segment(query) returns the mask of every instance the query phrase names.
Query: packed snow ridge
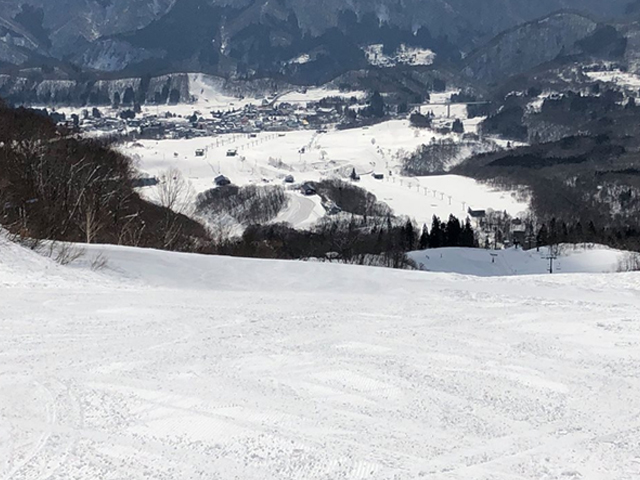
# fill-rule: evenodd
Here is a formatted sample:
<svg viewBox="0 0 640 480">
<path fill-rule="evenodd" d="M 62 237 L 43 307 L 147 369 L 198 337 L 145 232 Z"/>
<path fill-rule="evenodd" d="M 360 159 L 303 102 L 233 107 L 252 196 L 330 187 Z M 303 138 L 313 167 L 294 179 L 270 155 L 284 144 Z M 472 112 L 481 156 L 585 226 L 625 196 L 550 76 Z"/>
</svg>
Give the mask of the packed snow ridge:
<svg viewBox="0 0 640 480">
<path fill-rule="evenodd" d="M 640 477 L 640 275 L 628 274 L 483 278 L 327 264 L 223 258 L 114 247 L 87 246 L 84 259 L 74 267 L 62 267 L 21 247 L 3 242 L 0 246 L 0 478 L 262 479 L 628 479 Z M 98 254 L 108 261 L 102 270 L 93 272 L 87 267 Z"/>
</svg>

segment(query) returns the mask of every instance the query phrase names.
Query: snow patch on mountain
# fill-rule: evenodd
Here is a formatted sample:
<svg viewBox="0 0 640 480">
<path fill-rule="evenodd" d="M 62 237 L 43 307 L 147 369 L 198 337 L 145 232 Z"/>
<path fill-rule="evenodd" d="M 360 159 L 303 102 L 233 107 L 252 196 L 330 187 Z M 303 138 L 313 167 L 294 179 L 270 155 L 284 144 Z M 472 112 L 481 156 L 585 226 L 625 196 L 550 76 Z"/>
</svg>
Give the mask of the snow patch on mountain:
<svg viewBox="0 0 640 480">
<path fill-rule="evenodd" d="M 165 53 L 160 50 L 153 50 L 134 47 L 127 42 L 113 39 L 107 39 L 95 42 L 77 59 L 77 63 L 83 67 L 106 72 L 114 72 L 123 70 L 131 65 L 154 58 L 161 58 Z"/>
<path fill-rule="evenodd" d="M 308 54 L 302 54 L 288 61 L 287 64 L 297 64 L 301 65 L 309 63 L 311 60 L 311 56 Z"/>
<path fill-rule="evenodd" d="M 632 88 L 636 89 L 640 88 L 640 75 L 633 73 L 625 72 L 618 70 L 614 70 L 612 71 L 600 71 L 586 72 L 586 75 L 591 79 L 597 81 L 614 84 L 621 87 Z"/>
<path fill-rule="evenodd" d="M 373 44 L 362 48 L 370 65 L 385 68 L 401 65 L 418 66 L 427 66 L 434 63 L 436 55 L 432 50 L 413 47 L 402 44 L 393 54 L 389 55 L 384 52 L 384 46 L 381 44 Z"/>
</svg>

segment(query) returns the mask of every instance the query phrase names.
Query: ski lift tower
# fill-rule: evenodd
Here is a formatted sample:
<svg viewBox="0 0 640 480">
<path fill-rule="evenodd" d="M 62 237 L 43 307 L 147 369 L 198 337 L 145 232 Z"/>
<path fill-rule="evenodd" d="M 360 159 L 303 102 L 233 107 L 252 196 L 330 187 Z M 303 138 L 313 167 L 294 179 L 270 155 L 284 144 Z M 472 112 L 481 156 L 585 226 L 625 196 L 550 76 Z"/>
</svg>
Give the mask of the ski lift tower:
<svg viewBox="0 0 640 480">
<path fill-rule="evenodd" d="M 549 262 L 548 273 L 553 275 L 554 271 L 554 261 L 558 259 L 558 254 L 556 246 L 553 245 L 549 246 L 549 253 L 541 258 L 545 259 Z"/>
</svg>

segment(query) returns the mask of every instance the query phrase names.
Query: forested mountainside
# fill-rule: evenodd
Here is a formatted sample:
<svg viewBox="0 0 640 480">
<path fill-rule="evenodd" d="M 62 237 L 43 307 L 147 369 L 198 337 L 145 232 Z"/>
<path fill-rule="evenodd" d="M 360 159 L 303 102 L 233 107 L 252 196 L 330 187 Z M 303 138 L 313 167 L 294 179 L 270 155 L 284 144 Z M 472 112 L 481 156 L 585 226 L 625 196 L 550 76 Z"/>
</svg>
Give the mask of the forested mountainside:
<svg viewBox="0 0 640 480">
<path fill-rule="evenodd" d="M 553 225 L 555 240 L 583 239 L 636 250 L 640 248 L 640 150 L 638 126 L 640 122 L 640 109 L 633 100 L 623 104 L 622 92 L 604 91 L 598 96 L 572 92 L 543 101 L 539 113 L 533 113 L 528 120 L 529 128 L 542 128 L 546 131 L 554 131 L 553 140 L 540 140 L 539 136 L 529 145 L 475 156 L 453 169 L 455 173 L 473 177 L 502 188 L 524 188 L 530 193 L 532 211 L 541 225 Z M 485 130 L 504 121 L 509 133 L 515 133 L 518 125 L 517 111 L 521 107 L 513 106 L 502 116 L 490 117 L 485 123 Z M 520 123 L 521 130 L 526 132 L 528 127 Z"/>
<path fill-rule="evenodd" d="M 614 0 L 604 3 L 591 0 L 549 0 L 538 2 L 523 0 L 426 0 L 379 0 L 375 2 L 355 0 L 346 4 L 340 0 L 313 1 L 309 0 L 246 0 L 241 2 L 224 0 L 91 0 L 66 0 L 58 2 L 3 0 L 0 5 L 0 65 L 27 68 L 34 65 L 55 67 L 60 61 L 84 70 L 145 73 L 153 76 L 170 71 L 203 71 L 211 73 L 244 75 L 279 74 L 308 83 L 321 83 L 347 70 L 367 67 L 373 59 L 365 53 L 370 45 L 384 45 L 384 54 L 392 54 L 402 45 L 435 52 L 440 62 L 454 60 L 481 46 L 502 31 L 565 8 L 576 8 L 585 13 L 594 15 L 594 21 L 615 17 L 625 11 L 628 0 Z M 561 48 L 571 48 L 571 42 L 593 28 L 593 21 L 581 20 L 574 26 L 561 25 L 560 30 L 569 29 L 549 50 L 549 45 L 533 42 L 534 46 L 549 56 Z M 473 71 L 480 69 L 479 78 L 486 78 L 482 54 L 473 56 L 476 63 L 467 65 Z M 512 60 L 500 59 L 497 64 L 511 67 Z M 533 52 L 534 60 L 545 55 Z"/>
</svg>

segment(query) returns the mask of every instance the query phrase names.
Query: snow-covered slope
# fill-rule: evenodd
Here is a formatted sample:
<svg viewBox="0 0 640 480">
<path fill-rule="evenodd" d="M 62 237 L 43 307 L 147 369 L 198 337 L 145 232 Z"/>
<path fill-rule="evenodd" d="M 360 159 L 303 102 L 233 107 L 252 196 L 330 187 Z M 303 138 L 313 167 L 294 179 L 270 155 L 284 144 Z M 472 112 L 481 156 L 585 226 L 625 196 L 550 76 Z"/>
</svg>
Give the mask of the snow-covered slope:
<svg viewBox="0 0 640 480">
<path fill-rule="evenodd" d="M 101 273 L 66 268 L 62 284 L 55 279 L 61 269 L 18 248 L 1 244 L 0 259 L 0 478 L 257 479 L 578 479 L 631 479 L 640 476 L 640 348 L 640 276 L 632 274 L 483 278 L 336 265 L 207 257 L 112 247 L 90 247 L 88 258 L 104 252 L 110 263 Z"/>
<path fill-rule="evenodd" d="M 320 134 L 311 130 L 302 130 L 279 134 L 268 132 L 259 133 L 254 137 L 242 134 L 229 134 L 185 140 L 144 140 L 123 146 L 121 151 L 133 157 L 141 170 L 153 175 L 158 175 L 170 168 L 177 168 L 189 179 L 198 194 L 213 187 L 213 179 L 220 174 L 225 175 L 236 185 L 257 184 L 282 184 L 285 176 L 292 174 L 297 182 L 312 181 L 336 177 L 347 179 L 353 168 L 363 177 L 360 185 L 391 206 L 397 215 L 409 215 L 420 223 L 430 222 L 433 214 L 446 218 L 451 214 L 464 218 L 468 208 L 505 210 L 514 216 L 528 209 L 528 204 L 519 200 L 509 192 L 499 191 L 468 178 L 458 176 L 404 177 L 399 174 L 403 158 L 421 145 L 444 137 L 430 130 L 418 130 L 411 128 L 408 121 L 392 120 L 370 127 L 345 130 L 333 130 Z M 296 214 L 291 223 L 296 227 L 307 225 L 317 218 L 322 209 L 301 208 L 299 199 L 291 198 L 296 212 L 308 212 L 309 215 Z M 238 155 L 232 158 L 226 155 L 228 149 L 238 149 Z M 375 180 L 370 176 L 374 172 L 384 174 L 384 180 Z M 301 101 L 300 94 L 291 94 L 289 102 Z M 195 151 L 202 148 L 206 154 L 196 158 Z"/>
<path fill-rule="evenodd" d="M 492 250 L 461 248 L 443 248 L 412 252 L 408 255 L 417 264 L 420 269 L 435 272 L 445 272 L 481 276 L 537 275 L 548 273 L 550 268 L 549 256 L 554 256 L 553 267 L 553 273 L 609 273 L 618 271 L 625 257 L 629 253 L 597 245 L 562 245 L 558 248 L 554 248 L 552 253 L 548 247 L 525 251 L 521 249 Z"/>
<path fill-rule="evenodd" d="M 10 241 L 5 230 L 0 227 L 0 309 L 2 308 L 3 288 L 19 285 L 23 287 L 27 285 L 36 285 L 40 287 L 48 285 L 56 285 L 60 286 L 70 284 L 75 286 L 78 281 L 97 282 L 94 272 L 82 271 L 74 272 L 68 268 L 63 267 L 46 257 L 52 251 L 43 246 L 39 246 L 42 256 L 35 251 L 19 245 Z M 101 282 L 106 279 L 100 278 Z"/>
</svg>

